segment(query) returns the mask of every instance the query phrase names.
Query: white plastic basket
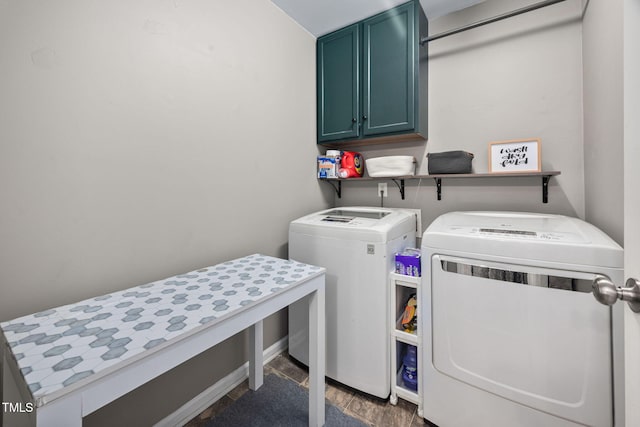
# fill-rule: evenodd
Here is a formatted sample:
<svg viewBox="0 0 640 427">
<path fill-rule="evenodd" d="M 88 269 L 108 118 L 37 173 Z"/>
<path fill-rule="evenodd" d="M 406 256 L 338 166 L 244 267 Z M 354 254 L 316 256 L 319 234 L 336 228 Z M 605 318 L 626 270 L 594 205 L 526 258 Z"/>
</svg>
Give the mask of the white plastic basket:
<svg viewBox="0 0 640 427">
<path fill-rule="evenodd" d="M 370 177 L 383 177 L 404 176 L 415 175 L 415 169 L 416 159 L 412 156 L 400 156 L 389 156 L 366 159 L 365 162 L 366 169 Z"/>
</svg>

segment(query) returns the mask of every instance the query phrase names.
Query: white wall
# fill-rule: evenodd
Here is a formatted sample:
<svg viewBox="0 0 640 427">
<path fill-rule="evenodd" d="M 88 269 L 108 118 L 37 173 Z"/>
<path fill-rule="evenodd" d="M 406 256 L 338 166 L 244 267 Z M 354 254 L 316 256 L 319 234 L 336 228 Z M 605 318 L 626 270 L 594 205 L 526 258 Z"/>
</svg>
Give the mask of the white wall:
<svg viewBox="0 0 640 427">
<path fill-rule="evenodd" d="M 0 321 L 166 277 L 250 253 L 287 256 L 287 222 L 303 214 L 326 207 L 333 200 L 329 189 L 320 186 L 314 176 L 315 140 L 315 40 L 268 0 L 249 0 L 229 2 L 166 0 L 97 1 L 93 0 L 18 1 L 0 0 L 0 283 Z M 89 417 L 86 425 L 149 425 L 165 416 L 245 361 L 243 336 L 235 338 Z M 286 314 L 279 314 L 265 324 L 265 347 L 286 334 Z"/>
<path fill-rule="evenodd" d="M 590 0 L 583 22 L 584 92 L 585 203 L 586 209 L 586 220 L 601 228 L 619 243 L 623 244 L 623 101 L 623 0 Z"/>
<path fill-rule="evenodd" d="M 390 184 L 389 197 L 384 200 L 385 206 L 421 208 L 425 226 L 444 212 L 455 210 L 509 210 L 557 213 L 584 218 L 582 78 L 581 1 L 571 0 L 432 42 L 429 46 L 429 108 L 428 112 L 429 138 L 427 143 L 411 143 L 359 149 L 366 158 L 397 154 L 415 155 L 419 163 L 418 173 L 427 174 L 426 153 L 461 149 L 474 153 L 473 167 L 476 173 L 488 172 L 488 142 L 535 137 L 542 138 L 542 170 L 560 170 L 562 174 L 551 179 L 548 204 L 542 204 L 541 178 L 443 180 L 442 201 L 437 201 L 434 181 L 407 181 L 406 200 L 402 201 L 394 185 Z M 434 34 L 519 8 L 532 2 L 492 0 L 465 10 L 431 21 L 429 33 Z M 379 205 L 375 185 L 363 183 L 346 183 L 343 187 L 343 198 L 336 201 L 342 205 Z"/>
</svg>

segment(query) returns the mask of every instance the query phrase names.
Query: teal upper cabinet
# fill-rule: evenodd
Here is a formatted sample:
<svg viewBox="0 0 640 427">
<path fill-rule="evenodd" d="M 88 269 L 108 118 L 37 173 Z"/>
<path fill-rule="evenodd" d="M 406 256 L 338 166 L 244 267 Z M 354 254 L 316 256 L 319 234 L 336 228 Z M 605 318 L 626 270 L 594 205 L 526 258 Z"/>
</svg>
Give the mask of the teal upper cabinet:
<svg viewBox="0 0 640 427">
<path fill-rule="evenodd" d="M 419 137 L 426 138 L 427 110 L 427 48 L 420 46 L 419 39 L 427 36 L 427 20 L 417 0 L 402 5 L 320 38 L 317 43 L 318 131 L 318 142 L 331 144 L 355 142 L 366 143 L 385 142 Z"/>
<path fill-rule="evenodd" d="M 318 141 L 327 141 L 357 137 L 361 134 L 357 119 L 360 115 L 359 89 L 360 63 L 360 26 L 355 24 L 321 38 L 317 41 L 318 133 Z"/>
<path fill-rule="evenodd" d="M 415 17 L 413 4 L 406 4 L 364 21 L 363 26 L 364 65 L 363 82 L 363 108 L 364 114 L 362 123 L 364 135 L 375 135 L 401 131 L 413 130 L 415 121 L 414 112 L 415 93 L 414 84 L 415 45 L 419 42 L 415 41 L 414 21 Z"/>
</svg>

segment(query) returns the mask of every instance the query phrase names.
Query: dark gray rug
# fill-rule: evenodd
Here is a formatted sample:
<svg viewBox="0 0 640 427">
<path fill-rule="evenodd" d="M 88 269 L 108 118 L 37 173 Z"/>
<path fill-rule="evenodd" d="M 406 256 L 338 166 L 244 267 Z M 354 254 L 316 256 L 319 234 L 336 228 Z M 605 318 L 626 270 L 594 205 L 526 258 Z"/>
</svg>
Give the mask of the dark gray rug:
<svg viewBox="0 0 640 427">
<path fill-rule="evenodd" d="M 287 427 L 308 426 L 308 391 L 294 382 L 273 374 L 265 377 L 264 384 L 256 391 L 248 391 L 230 406 L 207 423 L 205 427 L 243 427 L 247 426 L 256 427 L 272 427 L 277 426 Z M 341 410 L 329 403 L 325 403 L 326 427 L 367 427 L 364 423 L 344 414 Z"/>
</svg>

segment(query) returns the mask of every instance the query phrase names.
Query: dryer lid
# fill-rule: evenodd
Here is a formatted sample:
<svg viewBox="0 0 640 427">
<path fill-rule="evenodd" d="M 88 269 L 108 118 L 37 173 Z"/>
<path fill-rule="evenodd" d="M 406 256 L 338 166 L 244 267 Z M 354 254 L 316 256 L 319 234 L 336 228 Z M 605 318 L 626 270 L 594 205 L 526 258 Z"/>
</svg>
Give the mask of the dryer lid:
<svg viewBox="0 0 640 427">
<path fill-rule="evenodd" d="M 623 255 L 622 248 L 608 236 L 596 227 L 579 219 L 560 215 L 510 212 L 451 212 L 440 216 L 428 227 L 423 236 L 423 245 L 428 247 L 462 251 L 468 253 L 487 254 L 514 258 L 531 259 L 581 265 L 589 265 L 619 268 L 623 267 Z"/>
</svg>

